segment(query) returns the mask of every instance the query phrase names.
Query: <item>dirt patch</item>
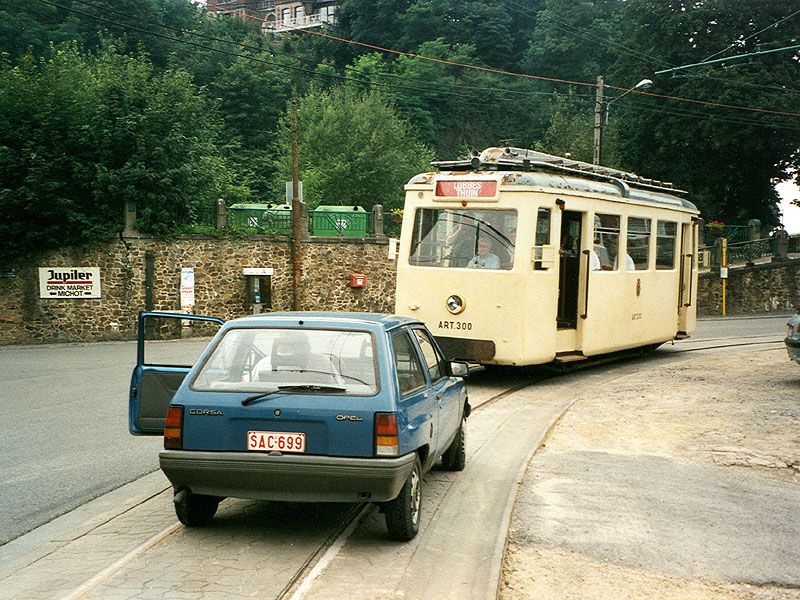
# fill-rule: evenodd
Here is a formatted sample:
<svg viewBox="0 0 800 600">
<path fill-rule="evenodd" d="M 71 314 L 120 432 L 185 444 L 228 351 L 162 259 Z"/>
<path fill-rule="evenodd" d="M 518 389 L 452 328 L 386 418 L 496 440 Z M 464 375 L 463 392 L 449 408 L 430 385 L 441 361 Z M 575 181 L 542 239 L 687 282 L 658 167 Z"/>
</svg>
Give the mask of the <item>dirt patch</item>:
<svg viewBox="0 0 800 600">
<path fill-rule="evenodd" d="M 582 395 L 551 432 L 544 454 L 550 457 L 591 451 L 611 455 L 659 457 L 684 464 L 695 464 L 713 468 L 741 470 L 749 475 L 800 484 L 800 367 L 787 359 L 785 349 L 694 354 L 688 359 L 657 358 L 632 372 L 623 368 L 618 376 Z M 524 598 L 573 599 L 609 598 L 620 599 L 750 599 L 754 600 L 800 598 L 800 581 L 769 582 L 752 585 L 697 576 L 677 577 L 662 570 L 650 568 L 628 568 L 624 561 L 605 561 L 587 553 L 574 551 L 565 544 L 547 543 L 527 533 L 515 532 L 513 520 L 499 594 L 502 600 L 518 600 Z"/>
</svg>

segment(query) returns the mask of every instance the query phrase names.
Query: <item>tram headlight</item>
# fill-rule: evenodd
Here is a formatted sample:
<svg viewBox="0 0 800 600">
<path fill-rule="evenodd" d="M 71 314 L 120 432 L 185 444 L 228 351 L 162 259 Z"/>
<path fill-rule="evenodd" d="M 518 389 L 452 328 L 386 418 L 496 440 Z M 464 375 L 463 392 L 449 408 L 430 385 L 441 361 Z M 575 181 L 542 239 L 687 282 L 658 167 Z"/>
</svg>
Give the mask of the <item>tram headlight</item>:
<svg viewBox="0 0 800 600">
<path fill-rule="evenodd" d="M 447 308 L 451 314 L 459 314 L 465 309 L 465 304 L 463 300 L 460 296 L 456 295 L 452 295 L 448 297 L 446 302 Z"/>
</svg>

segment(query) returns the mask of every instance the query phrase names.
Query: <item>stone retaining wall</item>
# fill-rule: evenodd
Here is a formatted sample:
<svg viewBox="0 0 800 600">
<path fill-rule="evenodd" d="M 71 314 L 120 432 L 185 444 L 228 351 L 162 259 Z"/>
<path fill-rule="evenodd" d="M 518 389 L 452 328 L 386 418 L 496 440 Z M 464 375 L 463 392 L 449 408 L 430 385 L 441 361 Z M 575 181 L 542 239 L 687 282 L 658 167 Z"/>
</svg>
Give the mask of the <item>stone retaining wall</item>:
<svg viewBox="0 0 800 600">
<path fill-rule="evenodd" d="M 800 306 L 800 259 L 733 268 L 729 269 L 725 295 L 726 314 L 730 315 L 779 311 L 790 311 Z M 722 281 L 718 271 L 700 274 L 698 285 L 698 315 L 722 315 Z"/>
<path fill-rule="evenodd" d="M 286 239 L 255 235 L 241 240 L 211 238 L 204 236 L 185 236 L 169 242 L 142 237 L 128 238 L 98 247 L 69 248 L 43 253 L 33 261 L 5 266 L 4 275 L 15 275 L 0 277 L 0 344 L 90 341 L 129 339 L 135 336 L 137 312 L 141 310 L 180 310 L 181 268 L 193 267 L 195 278 L 195 313 L 222 317 L 226 320 L 254 312 L 243 272 L 245 267 L 271 268 L 271 307 L 261 306 L 264 311 L 291 310 L 293 305 L 291 243 Z M 394 305 L 395 263 L 387 259 L 388 239 L 314 238 L 302 244 L 301 310 L 318 310 L 391 312 Z M 39 297 L 38 267 L 75 267 L 99 267 L 101 276 L 101 299 L 55 299 Z M 147 253 L 151 255 L 153 275 L 149 304 L 146 282 Z M 366 275 L 365 288 L 349 287 L 351 272 Z"/>
<path fill-rule="evenodd" d="M 130 339 L 135 336 L 138 310 L 180 310 L 180 276 L 183 267 L 195 268 L 195 312 L 230 319 L 253 312 L 242 270 L 247 267 L 271 268 L 271 306 L 261 307 L 265 311 L 291 310 L 293 301 L 291 243 L 285 238 L 253 236 L 240 240 L 185 236 L 168 242 L 144 237 L 128 237 L 100 247 L 67 248 L 45 253 L 29 262 L 5 266 L 0 281 L 0 345 Z M 301 310 L 315 310 L 391 312 L 395 303 L 396 263 L 388 259 L 388 239 L 312 238 L 302 244 Z M 725 303 L 728 315 L 792 309 L 800 303 L 800 260 L 792 260 L 729 270 Z M 101 277 L 101 299 L 52 299 L 39 297 L 38 267 L 100 267 Z M 722 313 L 722 286 L 718 273 L 702 273 L 698 285 L 698 314 L 717 315 Z M 358 289 L 349 286 L 351 272 L 366 275 L 366 287 Z M 145 272 L 149 253 L 152 261 L 153 276 L 149 303 Z"/>
</svg>

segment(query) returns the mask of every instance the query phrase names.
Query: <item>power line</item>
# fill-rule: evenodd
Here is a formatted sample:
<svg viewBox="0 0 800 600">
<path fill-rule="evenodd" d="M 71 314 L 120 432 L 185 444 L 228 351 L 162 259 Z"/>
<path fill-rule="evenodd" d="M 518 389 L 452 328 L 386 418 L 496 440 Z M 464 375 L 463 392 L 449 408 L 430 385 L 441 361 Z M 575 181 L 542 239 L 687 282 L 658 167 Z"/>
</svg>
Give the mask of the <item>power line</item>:
<svg viewBox="0 0 800 600">
<path fill-rule="evenodd" d="M 309 70 L 244 54 L 240 54 L 182 39 L 176 38 L 115 21 L 57 4 L 48 0 L 38 0 L 42 3 L 95 20 L 171 41 L 238 58 L 244 59 L 282 69 L 287 69 L 309 76 L 333 78 L 349 84 L 354 84 L 417 92 L 429 95 L 447 95 L 462 98 L 472 103 L 485 106 L 487 99 L 476 99 L 474 96 L 446 90 L 397 85 L 356 79 L 346 76 Z M 530 95 L 566 95 L 555 92 L 525 92 L 500 88 L 482 88 L 467 86 L 458 86 L 452 85 L 452 87 L 468 90 L 517 95 L 521 94 Z M 501 95 L 493 100 L 508 102 L 516 99 Z M 206 38 L 225 43 L 230 41 L 206 36 Z M 409 81 L 415 81 L 393 75 L 386 74 L 386 76 Z M 248 46 L 231 42 L 244 47 Z M 158 24 L 163 27 L 170 27 Z"/>
<path fill-rule="evenodd" d="M 265 64 L 281 69 L 286 69 L 314 77 L 326 77 L 361 85 L 372 86 L 420 92 L 427 94 L 444 94 L 458 96 L 474 100 L 473 97 L 439 89 L 421 88 L 360 80 L 340 75 L 315 71 L 215 48 L 187 40 L 176 38 L 115 21 L 94 15 L 58 4 L 49 0 L 38 0 L 42 3 L 96 20 L 175 42 L 185 44 L 203 49 Z M 651 96 L 684 101 L 724 108 L 736 108 L 786 116 L 800 116 L 799 114 L 735 106 L 638 91 L 635 93 Z M 431 60 L 436 62 L 510 75 L 519 75 L 513 73 L 436 59 L 385 49 L 375 46 L 371 46 L 376 49 Z M 569 83 L 587 86 L 593 86 L 597 85 L 558 79 L 522 75 L 520 76 L 562 83 Z M 476 88 L 479 90 L 506 93 L 515 93 L 515 91 L 501 88 Z M 362 45 L 368 45 L 322 34 L 316 34 L 347 42 Z M 545 94 L 554 96 L 558 93 L 530 92 L 520 93 Z M 228 41 L 215 38 L 210 38 L 227 44 Z M 607 86 L 615 89 L 624 90 L 613 86 Z M 497 100 L 507 100 L 505 97 Z"/>
<path fill-rule="evenodd" d="M 624 53 L 644 62 L 651 62 L 672 67 L 676 65 L 629 48 L 623 45 L 601 37 L 595 34 L 560 21 L 546 14 L 544 18 L 554 24 L 561 30 L 571 34 L 593 39 L 609 47 L 618 47 L 624 50 Z M 724 82 L 733 85 L 755 87 L 783 92 L 798 93 L 800 90 L 789 88 L 759 84 L 705 75 L 707 79 Z M 747 40 L 754 36 L 759 34 L 800 13 L 800 10 L 778 22 L 750 36 L 743 41 Z M 526 16 L 533 17 L 534 15 L 520 8 L 510 0 L 503 0 L 509 5 Z M 692 76 L 685 73 L 679 76 Z M 705 61 L 713 57 L 714 55 L 703 60 Z"/>
<path fill-rule="evenodd" d="M 777 28 L 778 25 L 791 18 L 799 14 L 800 14 L 800 10 L 798 10 L 788 16 L 754 33 L 740 41 L 739 43 L 743 44 L 754 37 L 772 28 Z M 722 54 L 736 45 L 736 41 L 722 50 L 711 55 L 701 61 L 706 62 L 718 55 Z"/>
<path fill-rule="evenodd" d="M 293 27 L 293 30 L 342 42 L 394 54 L 456 66 L 498 74 L 581 86 L 596 87 L 597 83 L 591 83 L 512 72 L 503 70 L 466 64 L 399 51 L 318 32 Z M 707 105 L 730 109 L 788 116 L 800 117 L 800 113 L 794 113 L 737 105 L 730 105 L 667 95 L 636 91 L 636 93 L 687 102 Z M 607 87 L 621 91 L 627 91 L 626 88 L 606 85 Z M 248 17 L 254 19 L 265 21 L 256 17 Z"/>
</svg>

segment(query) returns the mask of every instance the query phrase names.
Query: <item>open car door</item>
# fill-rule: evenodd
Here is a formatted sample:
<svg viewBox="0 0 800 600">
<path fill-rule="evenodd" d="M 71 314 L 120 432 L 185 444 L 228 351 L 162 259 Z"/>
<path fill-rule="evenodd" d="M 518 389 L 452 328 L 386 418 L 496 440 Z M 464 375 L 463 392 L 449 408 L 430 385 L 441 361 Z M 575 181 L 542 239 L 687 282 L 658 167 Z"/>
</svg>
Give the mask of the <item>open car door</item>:
<svg viewBox="0 0 800 600">
<path fill-rule="evenodd" d="M 163 435 L 166 415 L 169 403 L 190 369 L 224 321 L 220 318 L 179 313 L 141 311 L 138 318 L 137 361 L 132 374 L 129 395 L 129 431 L 135 435 Z"/>
</svg>

